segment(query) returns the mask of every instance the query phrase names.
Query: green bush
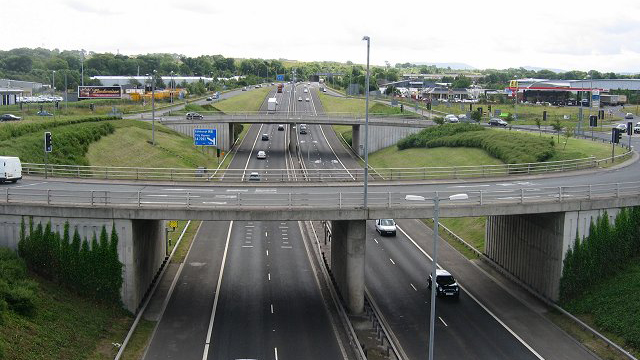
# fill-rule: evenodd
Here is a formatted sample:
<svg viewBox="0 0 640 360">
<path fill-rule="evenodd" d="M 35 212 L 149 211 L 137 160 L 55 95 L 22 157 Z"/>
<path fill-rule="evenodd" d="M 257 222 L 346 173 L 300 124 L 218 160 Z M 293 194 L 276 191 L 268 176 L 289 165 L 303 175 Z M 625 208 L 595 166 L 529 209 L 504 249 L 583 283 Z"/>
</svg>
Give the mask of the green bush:
<svg viewBox="0 0 640 360">
<path fill-rule="evenodd" d="M 440 126 L 432 127 L 427 128 L 417 133 L 411 135 L 399 141 L 397 144 L 398 150 L 403 150 L 409 148 L 421 148 L 426 147 L 426 144 L 431 141 L 439 138 L 453 135 L 464 132 L 477 131 L 482 131 L 485 129 L 481 126 L 476 124 L 459 123 L 461 124 L 444 124 Z"/>
<path fill-rule="evenodd" d="M 27 286 L 20 284 L 14 284 L 14 286 L 8 286 L 4 288 L 0 287 L 0 296 L 8 303 L 9 309 L 21 315 L 31 317 L 35 315 L 36 308 L 35 301 L 35 292 Z"/>
<path fill-rule="evenodd" d="M 109 116 L 97 116 L 95 117 L 89 117 L 77 119 L 65 120 L 52 120 L 39 122 L 21 123 L 12 123 L 0 125 L 0 141 L 5 140 L 13 139 L 20 136 L 38 132 L 41 137 L 40 131 L 49 131 L 54 128 L 76 124 L 92 122 L 97 122 L 118 119 L 117 117 Z"/>
<path fill-rule="evenodd" d="M 427 142 L 425 146 L 429 148 L 442 147 L 463 147 L 480 148 L 486 151 L 492 156 L 501 160 L 506 163 L 530 163 L 546 161 L 555 155 L 555 148 L 549 141 L 542 138 L 520 133 L 488 130 L 486 131 L 472 131 L 460 132 L 454 135 L 440 137 Z"/>
</svg>

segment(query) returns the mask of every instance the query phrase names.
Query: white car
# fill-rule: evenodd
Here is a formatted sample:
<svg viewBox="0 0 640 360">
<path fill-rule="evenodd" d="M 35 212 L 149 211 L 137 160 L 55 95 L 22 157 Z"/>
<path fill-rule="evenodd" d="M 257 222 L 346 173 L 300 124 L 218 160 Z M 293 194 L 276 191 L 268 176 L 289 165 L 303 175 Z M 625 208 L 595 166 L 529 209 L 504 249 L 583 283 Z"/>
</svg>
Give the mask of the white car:
<svg viewBox="0 0 640 360">
<path fill-rule="evenodd" d="M 298 101 L 302 101 L 302 97 L 300 97 L 299 96 Z"/>
<path fill-rule="evenodd" d="M 457 116 L 458 120 L 466 120 L 467 118 L 466 114 L 460 114 Z"/>
<path fill-rule="evenodd" d="M 248 179 L 250 181 L 260 181 L 261 179 L 260 174 L 257 172 L 251 172 Z"/>
<path fill-rule="evenodd" d="M 633 119 L 634 117 L 633 113 L 626 113 L 625 118 L 626 119 Z"/>
<path fill-rule="evenodd" d="M 306 88 L 304 88 L 304 93 L 308 93 L 308 89 Z"/>
<path fill-rule="evenodd" d="M 623 123 L 621 124 L 616 125 L 616 128 L 619 130 L 624 131 L 622 132 L 626 131 L 626 124 Z"/>
<path fill-rule="evenodd" d="M 310 100 L 310 98 L 308 97 L 306 97 L 306 102 L 309 102 Z"/>
<path fill-rule="evenodd" d="M 456 116 L 452 114 L 449 114 L 444 117 L 445 122 L 454 123 L 458 123 L 459 121 L 459 120 Z"/>
<path fill-rule="evenodd" d="M 633 130 L 635 134 L 640 134 L 640 122 L 639 122 L 634 126 Z"/>
<path fill-rule="evenodd" d="M 262 151 L 258 151 L 257 155 L 257 159 L 266 159 L 266 152 L 261 150 Z"/>
<path fill-rule="evenodd" d="M 396 236 L 396 224 L 393 219 L 378 219 L 375 226 L 376 230 L 381 236 L 388 235 L 392 236 Z"/>
</svg>

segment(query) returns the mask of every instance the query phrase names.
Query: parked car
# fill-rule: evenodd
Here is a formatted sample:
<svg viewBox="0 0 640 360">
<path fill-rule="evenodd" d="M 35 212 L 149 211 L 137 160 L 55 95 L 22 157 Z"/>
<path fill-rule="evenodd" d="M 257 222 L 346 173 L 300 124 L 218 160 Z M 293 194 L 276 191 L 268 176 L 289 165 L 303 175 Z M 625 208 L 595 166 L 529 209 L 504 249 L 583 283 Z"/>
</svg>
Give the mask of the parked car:
<svg viewBox="0 0 640 360">
<path fill-rule="evenodd" d="M 634 114 L 632 113 L 626 113 L 625 117 L 623 118 L 628 119 L 632 119 L 634 118 Z"/>
<path fill-rule="evenodd" d="M 257 159 L 266 159 L 267 155 L 266 157 L 266 152 L 261 150 L 259 151 L 258 151 L 257 155 Z"/>
<path fill-rule="evenodd" d="M 279 124 L 278 127 L 278 129 L 276 130 L 280 131 L 284 131 L 285 129 L 283 124 Z"/>
<path fill-rule="evenodd" d="M 213 97 L 208 97 L 207 96 L 206 101 L 213 101 Z"/>
<path fill-rule="evenodd" d="M 243 87 L 242 90 L 243 91 L 247 91 L 247 87 Z"/>
<path fill-rule="evenodd" d="M 622 123 L 621 124 L 617 124 L 616 127 L 619 130 L 624 131 L 622 132 L 626 131 L 626 124 Z"/>
<path fill-rule="evenodd" d="M 48 112 L 49 111 L 43 110 L 37 113 L 38 116 L 53 116 L 53 114 Z"/>
<path fill-rule="evenodd" d="M 265 133 L 263 135 L 262 133 L 261 140 L 264 141 L 268 141 L 269 139 L 269 134 Z"/>
<path fill-rule="evenodd" d="M 444 117 L 445 122 L 454 123 L 458 123 L 459 121 L 459 120 L 456 116 L 452 114 L 449 114 Z"/>
<path fill-rule="evenodd" d="M 14 121 L 21 120 L 21 117 L 16 116 L 12 114 L 4 114 L 0 116 L 0 121 Z"/>
<path fill-rule="evenodd" d="M 459 114 L 457 117 L 459 121 L 467 120 L 467 118 L 466 114 Z"/>
<path fill-rule="evenodd" d="M 640 134 L 640 122 L 636 123 L 636 124 L 633 129 L 634 134 Z"/>
<path fill-rule="evenodd" d="M 491 118 L 488 124 L 491 126 L 501 126 L 505 127 L 509 124 L 507 122 L 502 119 L 498 118 Z"/>
<path fill-rule="evenodd" d="M 376 230 L 381 236 L 388 235 L 392 236 L 396 236 L 396 224 L 393 219 L 378 219 L 375 226 Z"/>
<path fill-rule="evenodd" d="M 451 296 L 455 298 L 459 298 L 459 286 L 457 282 L 453 276 L 447 271 L 442 269 L 436 269 L 436 285 L 437 283 L 436 292 L 436 296 Z M 430 273 L 428 280 L 428 288 L 431 289 L 432 283 L 432 276 Z"/>
<path fill-rule="evenodd" d="M 250 181 L 261 181 L 261 178 L 259 173 L 257 172 L 251 172 L 248 179 Z"/>
<path fill-rule="evenodd" d="M 187 113 L 186 116 L 187 119 L 203 119 L 203 116 L 201 114 L 194 112 L 189 112 L 191 113 Z"/>
</svg>

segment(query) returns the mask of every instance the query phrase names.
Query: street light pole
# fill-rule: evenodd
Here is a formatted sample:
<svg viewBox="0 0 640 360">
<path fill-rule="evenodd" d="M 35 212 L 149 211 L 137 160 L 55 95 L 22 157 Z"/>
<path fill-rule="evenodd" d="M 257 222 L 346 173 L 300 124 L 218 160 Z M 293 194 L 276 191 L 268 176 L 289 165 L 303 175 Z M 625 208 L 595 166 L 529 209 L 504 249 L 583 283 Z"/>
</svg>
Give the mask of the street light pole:
<svg viewBox="0 0 640 360">
<path fill-rule="evenodd" d="M 152 145 L 156 146 L 155 145 L 155 78 L 156 70 L 153 70 L 152 77 Z"/>
<path fill-rule="evenodd" d="M 368 205 L 368 125 L 369 121 L 368 117 L 369 93 L 369 65 L 370 43 L 370 37 L 365 35 L 362 39 L 367 41 L 367 65 L 365 87 L 366 96 L 365 107 L 365 139 L 364 150 L 365 154 L 364 181 L 364 208 L 366 209 Z"/>
<path fill-rule="evenodd" d="M 55 70 L 52 70 L 53 74 L 52 85 L 52 96 L 55 96 Z M 54 119 L 55 117 L 55 107 L 54 105 L 53 109 Z M 57 100 L 56 103 L 57 105 Z"/>
<path fill-rule="evenodd" d="M 84 65 L 83 67 L 84 59 L 84 49 L 81 49 L 82 53 L 81 62 L 81 86 L 84 86 Z"/>
<path fill-rule="evenodd" d="M 434 201 L 434 214 L 433 221 L 434 219 L 433 238 L 433 259 L 431 280 L 431 294 L 429 334 L 428 357 L 429 360 L 434 360 L 434 343 L 435 321 L 435 307 L 437 284 L 437 248 L 439 224 L 439 197 L 437 191 Z"/>
</svg>

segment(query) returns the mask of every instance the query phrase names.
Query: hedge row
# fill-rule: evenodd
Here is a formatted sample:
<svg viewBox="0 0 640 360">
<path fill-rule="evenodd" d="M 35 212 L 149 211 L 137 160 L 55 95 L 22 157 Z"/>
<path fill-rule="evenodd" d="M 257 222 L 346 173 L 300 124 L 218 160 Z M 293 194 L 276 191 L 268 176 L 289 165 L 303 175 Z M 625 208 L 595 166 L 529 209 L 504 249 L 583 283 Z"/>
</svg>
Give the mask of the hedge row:
<svg viewBox="0 0 640 360">
<path fill-rule="evenodd" d="M 484 150 L 494 157 L 499 159 L 505 163 L 530 163 L 546 161 L 553 157 L 555 153 L 554 142 L 552 138 L 547 138 L 531 136 L 527 134 L 512 132 L 486 130 L 488 131 L 468 131 L 438 138 L 427 142 L 425 146 L 429 148 L 442 147 L 463 147 L 480 148 Z"/>
<path fill-rule="evenodd" d="M 19 253 L 31 270 L 50 280 L 58 282 L 82 295 L 117 302 L 120 298 L 120 289 L 122 285 L 122 264 L 118 258 L 118 235 L 113 227 L 109 236 L 104 225 L 101 231 L 99 241 L 95 232 L 90 243 L 86 238 L 82 240 L 76 227 L 72 237 L 70 233 L 69 224 L 65 223 L 63 235 L 52 231 L 50 222 L 43 228 L 41 223 L 34 228 L 32 218 L 29 222 L 29 233 L 27 235 L 23 218 L 21 226 Z"/>
<path fill-rule="evenodd" d="M 49 155 L 48 163 L 66 164 L 89 165 L 85 156 L 91 143 L 97 141 L 103 136 L 113 133 L 115 129 L 114 125 L 109 122 L 84 122 L 64 126 L 60 126 L 52 132 L 53 151 Z M 42 133 L 31 133 L 8 140 L 0 141 L 0 153 L 4 155 L 20 157 L 23 162 L 29 162 L 40 163 L 44 162 L 44 154 L 43 150 L 44 142 Z"/>
<path fill-rule="evenodd" d="M 94 117 L 85 117 L 77 119 L 61 120 L 52 120 L 39 122 L 21 123 L 11 123 L 0 125 L 0 141 L 10 139 L 29 134 L 39 132 L 43 132 L 58 127 L 89 122 L 95 122 L 118 119 L 118 117 L 108 116 L 98 116 Z"/>
<path fill-rule="evenodd" d="M 429 127 L 417 133 L 411 135 L 399 141 L 397 144 L 398 150 L 403 150 L 409 148 L 421 148 L 426 147 L 427 143 L 433 140 L 444 137 L 453 135 L 464 132 L 475 131 L 481 131 L 485 130 L 482 126 L 475 124 L 462 123 L 460 124 L 445 124 L 438 126 Z"/>
<path fill-rule="evenodd" d="M 574 246 L 568 250 L 564 260 L 562 277 L 560 283 L 560 294 L 562 300 L 568 300 L 580 295 L 603 279 L 618 272 L 627 265 L 629 261 L 640 254 L 640 206 L 629 209 L 622 209 L 616 218 L 612 226 L 606 213 L 590 224 L 590 235 L 581 240 L 576 238 Z"/>
</svg>

